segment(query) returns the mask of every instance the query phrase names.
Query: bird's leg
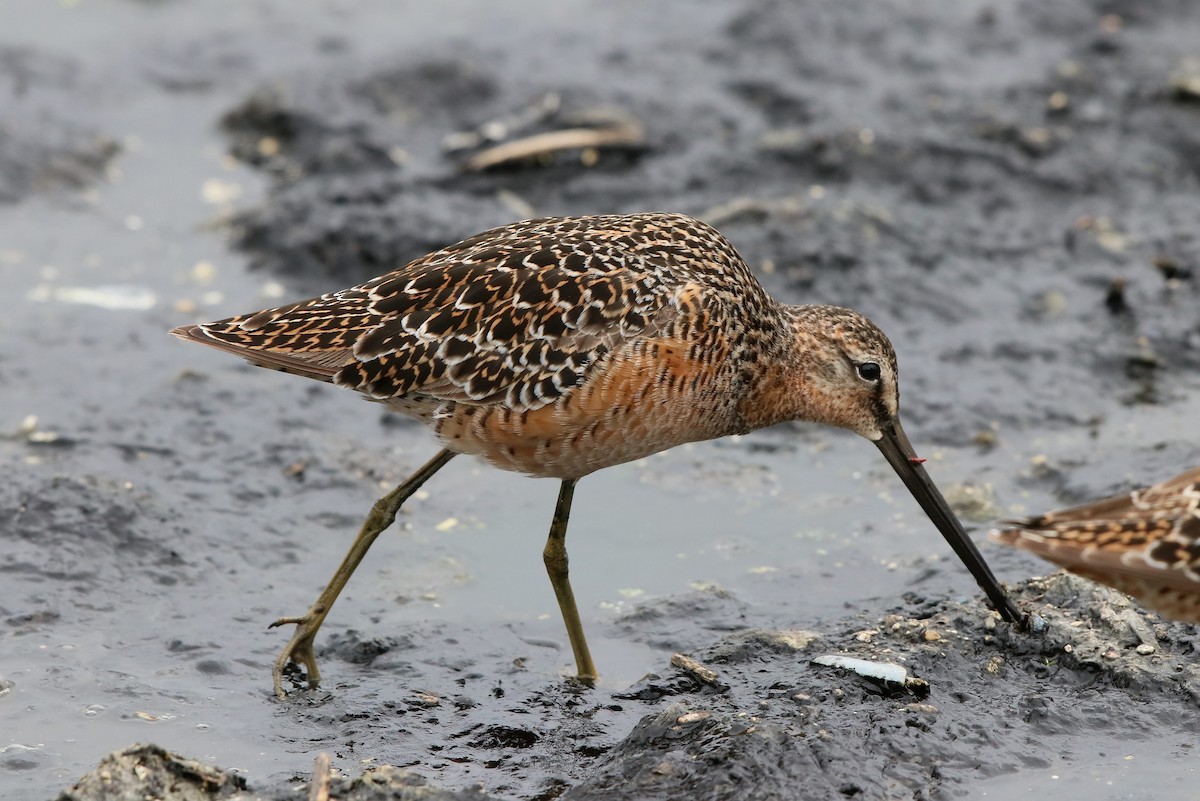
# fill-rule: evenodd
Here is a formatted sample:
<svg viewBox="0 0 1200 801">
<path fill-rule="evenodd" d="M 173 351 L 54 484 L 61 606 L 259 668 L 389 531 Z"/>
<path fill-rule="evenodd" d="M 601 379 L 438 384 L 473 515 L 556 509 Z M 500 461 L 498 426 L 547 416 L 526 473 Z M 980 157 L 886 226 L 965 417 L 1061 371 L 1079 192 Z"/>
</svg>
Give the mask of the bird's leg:
<svg viewBox="0 0 1200 801">
<path fill-rule="evenodd" d="M 291 639 L 276 659 L 273 669 L 274 692 L 281 699 L 287 696 L 282 683 L 283 671 L 289 663 L 303 664 L 310 689 L 319 686 L 320 676 L 313 648 L 314 638 L 333 604 L 377 537 L 394 522 L 397 512 L 406 500 L 455 455 L 453 451 L 443 450 L 398 487 L 375 502 L 358 535 L 328 584 L 306 613 L 302 616 L 280 618 L 271 624 L 270 628 L 294 623 L 297 627 Z"/>
<path fill-rule="evenodd" d="M 579 679 L 590 684 L 598 677 L 587 643 L 568 575 L 568 557 L 565 545 L 565 539 L 575 483 L 575 479 L 567 479 L 562 482 L 548 538 L 543 553 L 544 562 L 562 614 L 574 655 Z"/>
</svg>

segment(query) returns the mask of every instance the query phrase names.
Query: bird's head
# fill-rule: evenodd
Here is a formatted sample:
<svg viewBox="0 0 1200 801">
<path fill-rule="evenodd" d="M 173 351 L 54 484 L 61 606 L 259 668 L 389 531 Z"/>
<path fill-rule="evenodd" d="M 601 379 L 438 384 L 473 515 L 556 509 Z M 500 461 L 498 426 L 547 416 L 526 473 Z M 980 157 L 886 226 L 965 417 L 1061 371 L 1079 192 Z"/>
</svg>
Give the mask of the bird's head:
<svg viewBox="0 0 1200 801">
<path fill-rule="evenodd" d="M 868 319 L 852 310 L 829 306 L 803 306 L 789 308 L 795 340 L 786 389 L 795 405 L 795 417 L 851 430 L 874 442 L 878 442 L 889 425 L 897 418 L 899 399 L 896 354 L 886 335 Z"/>
<path fill-rule="evenodd" d="M 1024 621 L 1024 615 L 1005 594 L 952 510 L 925 470 L 900 424 L 897 362 L 894 350 L 886 335 L 868 319 L 851 310 L 827 306 L 789 307 L 795 340 L 789 366 L 775 392 L 791 399 L 790 419 L 806 419 L 851 430 L 874 442 L 914 497 L 977 580 L 999 612 L 1010 621 Z"/>
</svg>

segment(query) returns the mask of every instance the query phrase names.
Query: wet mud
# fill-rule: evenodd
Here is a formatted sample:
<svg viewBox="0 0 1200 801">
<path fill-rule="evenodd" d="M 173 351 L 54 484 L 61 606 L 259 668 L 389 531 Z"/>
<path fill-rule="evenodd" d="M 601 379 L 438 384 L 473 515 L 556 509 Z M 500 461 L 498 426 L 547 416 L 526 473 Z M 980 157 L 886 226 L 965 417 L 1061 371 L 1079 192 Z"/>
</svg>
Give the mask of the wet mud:
<svg viewBox="0 0 1200 801">
<path fill-rule="evenodd" d="M 621 691 L 589 690 L 567 683 L 537 686 L 469 673 L 452 682 L 409 664 L 418 648 L 411 639 L 367 642 L 351 638 L 330 649 L 348 663 L 370 664 L 376 677 L 401 675 L 425 688 L 400 702 L 380 699 L 370 708 L 355 709 L 333 692 L 289 706 L 287 713 L 313 729 L 337 720 L 346 742 L 338 756 L 348 759 L 371 728 L 387 727 L 396 755 L 425 743 L 440 743 L 433 754 L 397 773 L 394 758 L 384 772 L 339 777 L 334 797 L 373 798 L 383 785 L 401 797 L 415 774 L 477 772 L 488 797 L 706 799 L 960 797 L 994 780 L 1015 794 L 1017 776 L 1035 769 L 1062 770 L 1065 753 L 1086 750 L 1089 759 L 1075 781 L 1087 784 L 1127 759 L 1130 738 L 1176 736 L 1162 744 L 1186 760 L 1192 746 L 1178 739 L 1200 723 L 1200 667 L 1194 659 L 1200 636 L 1192 625 L 1165 623 L 1139 610 L 1120 594 L 1078 578 L 1061 574 L 1015 587 L 1017 598 L 1043 621 L 1036 635 L 1018 632 L 981 604 L 934 601 L 914 596 L 879 619 L 862 614 L 825 622 L 820 631 L 741 629 L 693 651 L 690 660 L 672 660 Z M 180 773 L 184 760 L 152 753 L 146 777 L 104 766 L 63 797 L 93 799 L 98 774 L 116 775 L 109 786 L 141 789 Z M 846 654 L 875 663 L 901 663 L 918 681 L 911 687 L 816 664 L 813 657 L 828 653 Z M 188 770 L 187 784 L 198 798 L 219 798 L 238 777 L 208 770 L 215 775 Z M 1186 774 L 1158 777 L 1159 797 L 1186 797 Z M 684 597 L 655 610 L 665 617 L 707 604 L 705 599 Z M 147 762 L 145 749 L 110 757 L 117 766 Z M 250 784 L 247 798 L 279 798 L 286 794 Z M 422 788 L 422 798 L 486 797 Z M 644 611 L 627 628 L 637 631 L 650 616 Z"/>
<path fill-rule="evenodd" d="M 190 349 L 164 335 L 170 326 L 244 312 L 358 282 L 474 232 L 526 216 L 661 209 L 687 212 L 716 224 L 781 300 L 852 305 L 887 330 L 899 353 L 905 426 L 935 478 L 978 533 L 1002 520 L 1162 480 L 1200 461 L 1200 9 L 1186 2 L 835 3 L 530 4 L 517 11 L 474 2 L 407 8 L 370 0 L 319 5 L 13 1 L 0 10 L 0 515 L 0 795 L 7 799 L 293 797 L 312 780 L 336 798 L 1022 798 L 1048 792 L 1103 798 L 1187 798 L 1194 793 L 1198 696 L 1197 627 L 1164 621 L 1101 587 L 1056 575 L 1030 555 L 985 547 L 985 557 L 1045 628 L 1019 634 L 981 605 L 976 587 L 868 444 L 801 424 L 677 450 L 581 482 L 571 530 L 572 577 L 603 678 L 593 690 L 564 679 L 571 659 L 539 558 L 555 488 L 456 459 L 377 544 L 317 640 L 325 686 L 275 702 L 268 669 L 285 638 L 265 624 L 310 604 L 372 502 L 434 452 L 425 432 L 347 394 Z M 825 653 L 902 665 L 929 694 L 811 662 Z"/>
</svg>

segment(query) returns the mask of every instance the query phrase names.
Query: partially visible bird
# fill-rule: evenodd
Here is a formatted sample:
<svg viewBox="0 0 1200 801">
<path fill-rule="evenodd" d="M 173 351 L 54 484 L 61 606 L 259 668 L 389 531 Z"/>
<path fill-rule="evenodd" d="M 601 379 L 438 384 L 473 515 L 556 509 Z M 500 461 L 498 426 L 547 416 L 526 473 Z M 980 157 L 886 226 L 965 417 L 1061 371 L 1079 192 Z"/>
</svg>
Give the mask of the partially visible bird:
<svg viewBox="0 0 1200 801">
<path fill-rule="evenodd" d="M 1008 521 L 1015 527 L 991 534 L 993 539 L 1007 545 L 1026 549 L 1072 572 L 1118 589 L 1169 618 L 1200 623 L 1200 468 L 1195 468 L 1154 486 L 1024 520 Z"/>
<path fill-rule="evenodd" d="M 810 420 L 855 431 L 876 444 L 1006 619 L 1017 621 L 1023 616 L 1005 594 L 918 460 L 899 422 L 896 354 L 886 336 L 864 316 L 841 307 L 781 305 L 768 295 L 727 239 L 702 222 L 677 214 L 648 214 L 534 219 L 486 231 L 355 287 L 284 306 L 215 322 L 177 327 L 175 335 L 239 355 L 256 364 L 350 388 L 428 425 L 444 450 L 375 506 L 341 566 L 307 614 L 275 622 L 298 627 L 274 666 L 275 690 L 283 696 L 282 673 L 290 662 L 303 663 L 311 687 L 320 680 L 312 640 L 337 596 L 377 535 L 391 523 L 401 503 L 457 453 L 476 454 L 499 468 L 562 481 L 544 558 L 566 624 L 580 678 L 596 676 L 568 578 L 565 536 L 574 486 L 582 476 L 684 443 L 748 432 L 788 420 Z"/>
</svg>

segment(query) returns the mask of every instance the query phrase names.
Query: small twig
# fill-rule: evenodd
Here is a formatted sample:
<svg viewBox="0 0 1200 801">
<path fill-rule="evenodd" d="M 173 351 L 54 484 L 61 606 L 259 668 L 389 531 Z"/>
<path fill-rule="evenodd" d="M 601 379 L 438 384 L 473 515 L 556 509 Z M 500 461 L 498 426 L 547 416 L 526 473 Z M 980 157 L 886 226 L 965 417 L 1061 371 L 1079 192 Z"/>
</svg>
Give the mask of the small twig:
<svg viewBox="0 0 1200 801">
<path fill-rule="evenodd" d="M 671 665 L 685 672 L 702 684 L 714 686 L 720 685 L 718 672 L 706 667 L 690 657 L 679 653 L 674 653 L 670 661 Z"/>
<path fill-rule="evenodd" d="M 560 112 L 562 98 L 556 93 L 551 92 L 543 95 L 528 107 L 492 120 L 487 121 L 471 130 L 452 133 L 446 136 L 443 141 L 443 149 L 450 152 L 472 149 L 489 142 L 499 142 L 508 138 L 518 131 L 545 123 Z"/>
<path fill-rule="evenodd" d="M 744 222 L 760 222 L 775 216 L 799 218 L 809 213 L 809 205 L 803 197 L 796 195 L 773 198 L 737 197 L 712 207 L 696 216 L 715 227 Z"/>
<path fill-rule="evenodd" d="M 502 164 L 549 154 L 564 150 L 610 147 L 636 147 L 645 143 L 645 135 L 642 126 L 634 122 L 624 122 L 613 125 L 593 128 L 573 128 L 536 134 L 482 150 L 464 161 L 463 169 L 467 171 L 482 171 Z"/>
<path fill-rule="evenodd" d="M 313 772 L 308 795 L 309 801 L 329 801 L 331 766 L 330 754 L 322 752 L 318 754 L 314 761 Z"/>
</svg>

